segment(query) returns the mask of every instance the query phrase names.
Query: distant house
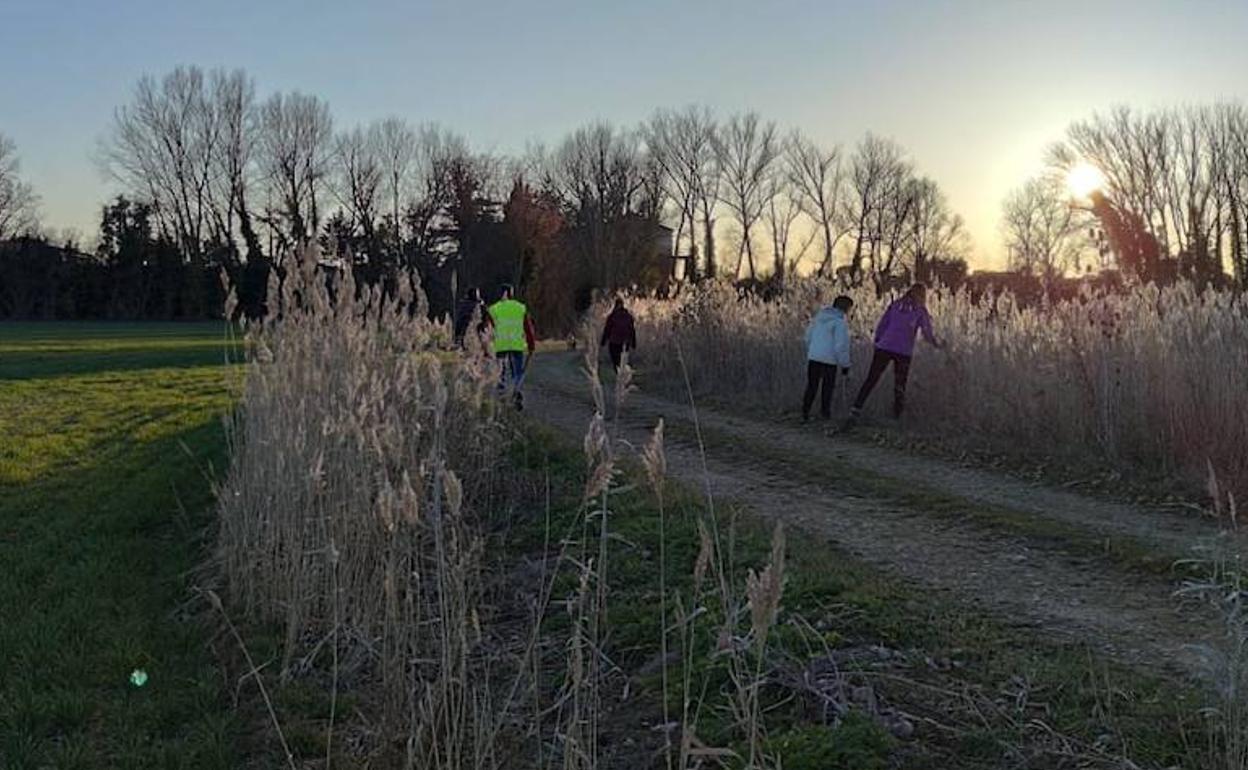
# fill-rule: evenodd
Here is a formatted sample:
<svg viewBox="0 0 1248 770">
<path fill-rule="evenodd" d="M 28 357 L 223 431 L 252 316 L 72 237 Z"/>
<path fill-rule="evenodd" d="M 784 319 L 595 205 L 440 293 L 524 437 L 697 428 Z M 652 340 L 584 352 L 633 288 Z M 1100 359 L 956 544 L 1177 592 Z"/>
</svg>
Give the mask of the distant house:
<svg viewBox="0 0 1248 770">
<path fill-rule="evenodd" d="M 639 215 L 630 215 L 619 222 L 621 242 L 625 252 L 619 254 L 620 259 L 615 276 L 605 282 L 608 286 L 615 283 L 630 284 L 648 290 L 655 290 L 668 285 L 674 280 L 676 273 L 675 266 L 677 259 L 673 254 L 674 229 Z"/>
<path fill-rule="evenodd" d="M 664 285 L 674 280 L 676 276 L 676 265 L 678 261 L 686 260 L 688 256 L 679 256 L 674 254 L 674 229 L 660 223 L 654 223 L 652 239 L 653 245 L 653 252 L 656 258 L 656 262 L 662 266 L 658 283 Z"/>
<path fill-rule="evenodd" d="M 660 255 L 669 256 L 673 254 L 673 247 L 674 229 L 660 223 L 655 223 L 654 228 L 654 239 L 655 253 Z"/>
</svg>

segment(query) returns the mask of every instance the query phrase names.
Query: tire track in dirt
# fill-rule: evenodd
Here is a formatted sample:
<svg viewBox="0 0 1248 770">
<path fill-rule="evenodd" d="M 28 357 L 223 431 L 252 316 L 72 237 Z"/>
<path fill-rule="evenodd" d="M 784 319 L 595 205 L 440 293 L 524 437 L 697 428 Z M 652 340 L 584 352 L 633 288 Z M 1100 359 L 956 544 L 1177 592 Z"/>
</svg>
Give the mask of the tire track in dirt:
<svg viewBox="0 0 1248 770">
<path fill-rule="evenodd" d="M 1181 609 L 1172 597 L 1173 587 L 1164 577 L 1120 570 L 1106 560 L 1070 553 L 1053 544 L 993 531 L 951 517 L 926 515 L 920 508 L 838 490 L 835 477 L 821 484 L 791 473 L 774 460 L 752 461 L 707 441 L 705 464 L 695 442 L 669 435 L 666 447 L 670 476 L 746 507 L 757 515 L 796 526 L 880 568 L 1010 622 L 1027 624 L 1062 639 L 1088 644 L 1124 662 L 1177 673 L 1195 673 L 1194 662 L 1183 647 L 1218 633 L 1217 620 L 1201 610 Z M 1158 512 L 1143 512 L 1147 525 L 1127 520 L 1134 508 L 1089 499 L 1067 492 L 1036 488 L 1011 479 L 873 447 L 837 442 L 787 428 L 699 409 L 699 421 L 745 446 L 765 442 L 797 452 L 829 452 L 849 463 L 903 480 L 911 478 L 967 500 L 967 506 L 986 502 L 1173 547 L 1187 545 L 1210 530 L 1192 522 L 1162 523 Z M 529 414 L 579 441 L 593 410 L 585 381 L 568 358 L 551 356 L 530 374 Z M 652 396 L 632 394 L 619 418 L 620 438 L 640 446 L 659 417 L 677 421 L 690 418 L 688 406 Z"/>
<path fill-rule="evenodd" d="M 977 504 L 999 507 L 1075 526 L 1103 536 L 1122 536 L 1146 543 L 1176 559 L 1192 557 L 1193 548 L 1217 535 L 1216 524 L 1211 520 L 1146 506 L 1124 504 L 1085 496 L 1069 491 L 1026 482 L 1001 474 L 841 438 L 834 439 L 806 430 L 706 410 L 701 416 L 704 424 L 730 433 L 747 433 L 786 451 L 827 458 L 876 474 L 893 478 Z"/>
</svg>

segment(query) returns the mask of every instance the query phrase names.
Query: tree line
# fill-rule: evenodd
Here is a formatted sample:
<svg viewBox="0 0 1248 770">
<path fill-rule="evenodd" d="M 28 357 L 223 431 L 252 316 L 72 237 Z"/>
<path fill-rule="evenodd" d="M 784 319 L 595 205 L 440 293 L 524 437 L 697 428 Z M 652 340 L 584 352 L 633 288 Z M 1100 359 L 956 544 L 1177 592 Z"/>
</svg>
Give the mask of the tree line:
<svg viewBox="0 0 1248 770">
<path fill-rule="evenodd" d="M 633 288 L 669 292 L 706 278 L 730 279 L 763 291 L 800 271 L 883 290 L 914 279 L 959 283 L 965 275 L 970 238 L 936 182 L 920 172 L 899 143 L 870 133 L 852 146 L 820 144 L 799 130 L 785 131 L 753 111 L 720 117 L 707 108 L 660 109 L 634 128 L 593 122 L 552 145 L 511 156 L 476 151 L 461 135 L 432 123 L 416 125 L 394 117 L 354 126 L 338 127 L 325 100 L 297 92 L 260 97 L 246 72 L 180 67 L 161 77 L 143 77 L 116 112 L 99 152 L 100 165 L 122 192 L 102 209 L 97 243 L 88 253 L 38 234 L 35 193 L 21 180 L 13 144 L 0 138 L 0 317 L 195 318 L 220 312 L 224 281 L 237 289 L 240 313 L 260 316 L 270 276 L 280 280 L 292 258 L 316 245 L 325 271 L 353 268 L 359 285 L 390 287 L 404 270 L 418 270 L 435 314 L 447 313 L 468 286 L 519 285 L 546 333 L 568 330 L 596 292 Z M 1012 266 L 1017 272 L 1051 277 L 1087 267 L 1118 267 L 1150 280 L 1181 274 L 1212 276 L 1229 263 L 1242 284 L 1247 274 L 1244 205 L 1248 191 L 1248 116 L 1238 104 L 1140 114 L 1126 109 L 1074 123 L 1050 153 L 1048 173 L 1013 192 L 1005 202 L 1002 225 Z M 1073 202 L 1061 175 L 1080 162 L 1102 168 L 1106 185 L 1086 202 Z"/>
<path fill-rule="evenodd" d="M 1248 110 L 1242 104 L 1229 102 L 1176 109 L 1138 111 L 1124 106 L 1070 124 L 1065 137 L 1050 148 L 1046 173 L 1028 182 L 1008 196 L 1003 209 L 1003 225 L 1012 266 L 1019 271 L 1047 276 L 1112 267 L 1140 279 L 1164 282 L 1180 278 L 1248 287 L 1248 121 Z M 1095 168 L 1104 182 L 1084 200 L 1073 200 L 1061 177 L 1080 164 Z"/>
<path fill-rule="evenodd" d="M 883 284 L 963 258 L 967 244 L 961 219 L 952 213 L 935 182 L 918 174 L 899 144 L 869 135 L 851 151 L 820 145 L 797 131 L 785 133 L 753 111 L 720 118 L 707 109 L 660 110 L 639 126 L 624 128 L 599 122 L 577 129 L 553 146 L 510 157 L 475 151 L 462 136 L 434 124 L 414 125 L 396 117 L 339 129 L 325 100 L 302 93 L 277 93 L 262 99 L 246 73 L 183 67 L 137 82 L 130 101 L 118 108 L 99 153 L 102 167 L 123 193 L 102 209 L 98 246 L 89 255 L 68 247 L 53 260 L 45 238 L 29 237 L 33 195 L 27 186 L 24 227 L 0 229 L 1 316 L 197 317 L 219 304 L 221 288 L 206 276 L 224 275 L 239 292 L 240 312 L 260 315 L 269 273 L 282 274 L 289 258 L 316 243 L 328 270 L 351 265 L 361 283 L 387 285 L 404 269 L 418 269 L 435 313 L 446 312 L 466 287 L 515 283 L 543 310 L 537 315 L 547 330 L 568 328 L 596 292 L 632 288 L 675 292 L 685 283 L 718 276 L 757 285 L 782 282 L 801 266 L 857 283 Z M 835 264 L 841 249 L 849 248 L 848 265 Z M 17 180 L 15 165 L 2 178 Z"/>
</svg>

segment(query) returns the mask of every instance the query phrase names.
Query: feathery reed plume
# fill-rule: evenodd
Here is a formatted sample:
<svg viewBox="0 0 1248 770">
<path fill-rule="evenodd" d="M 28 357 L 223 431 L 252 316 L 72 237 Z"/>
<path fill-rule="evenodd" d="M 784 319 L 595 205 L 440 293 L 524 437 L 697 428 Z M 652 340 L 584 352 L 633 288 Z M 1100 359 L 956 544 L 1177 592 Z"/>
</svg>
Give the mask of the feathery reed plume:
<svg viewBox="0 0 1248 770">
<path fill-rule="evenodd" d="M 401 277 L 391 289 L 357 284 L 352 271 L 326 267 L 315 247 L 287 261 L 287 270 L 269 274 L 268 318 L 246 323 L 249 356 L 241 404 L 227 425 L 232 464 L 218 492 L 217 553 L 231 604 L 252 621 L 284 623 L 281 677 L 297 675 L 295 661 L 315 661 L 316 651 L 331 645 L 335 711 L 339 681 L 380 680 L 380 720 L 394 741 L 379 752 L 405 751 L 423 766 L 448 770 L 494 755 L 479 736 L 497 737 L 486 678 L 467 675 L 489 658 L 481 647 L 482 539 L 484 505 L 498 490 L 502 439 L 489 397 L 498 369 L 471 340 L 463 354 L 449 353 L 450 328 L 427 317 L 428 307 L 415 274 Z M 337 747 L 330 722 L 327 745 Z"/>
<path fill-rule="evenodd" d="M 695 561 L 693 576 L 693 593 L 695 597 L 699 595 L 708 569 L 712 562 L 715 548 L 710 533 L 700 518 L 696 523 L 699 539 L 699 549 Z"/>
<path fill-rule="evenodd" d="M 756 648 L 761 653 L 767 635 L 775 620 L 781 598 L 784 574 L 785 537 L 782 524 L 777 524 L 773 534 L 771 560 L 761 573 L 755 573 L 752 569 L 748 572 L 746 593 L 751 614 L 751 627 Z"/>
<path fill-rule="evenodd" d="M 656 494 L 661 494 L 661 488 L 666 475 L 667 466 L 664 448 L 664 422 L 661 417 L 642 453 L 642 461 L 649 480 Z"/>
<path fill-rule="evenodd" d="M 760 758 L 761 742 L 760 692 L 763 682 L 762 670 L 766 652 L 766 640 L 777 616 L 783 589 L 785 548 L 785 538 L 782 524 L 777 524 L 773 533 L 770 562 L 760 574 L 751 569 L 748 573 L 746 591 L 751 620 L 751 630 L 755 651 L 755 664 L 752 680 L 743 688 L 747 701 L 745 705 L 747 734 L 749 742 L 749 767 L 755 767 Z"/>
</svg>

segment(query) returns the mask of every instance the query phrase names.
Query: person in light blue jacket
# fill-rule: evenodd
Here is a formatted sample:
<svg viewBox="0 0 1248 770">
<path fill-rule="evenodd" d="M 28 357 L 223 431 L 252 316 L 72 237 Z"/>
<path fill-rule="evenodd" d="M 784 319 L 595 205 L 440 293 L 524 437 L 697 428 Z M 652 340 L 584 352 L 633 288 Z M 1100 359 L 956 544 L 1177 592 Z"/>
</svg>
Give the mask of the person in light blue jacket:
<svg viewBox="0 0 1248 770">
<path fill-rule="evenodd" d="M 850 341 L 847 317 L 853 305 L 852 299 L 844 295 L 836 297 L 832 305 L 820 309 L 806 330 L 807 354 L 807 383 L 803 399 L 802 420 L 807 422 L 816 395 L 821 390 L 820 407 L 821 417 L 830 420 L 832 399 L 838 367 L 846 377 L 850 366 Z"/>
</svg>

